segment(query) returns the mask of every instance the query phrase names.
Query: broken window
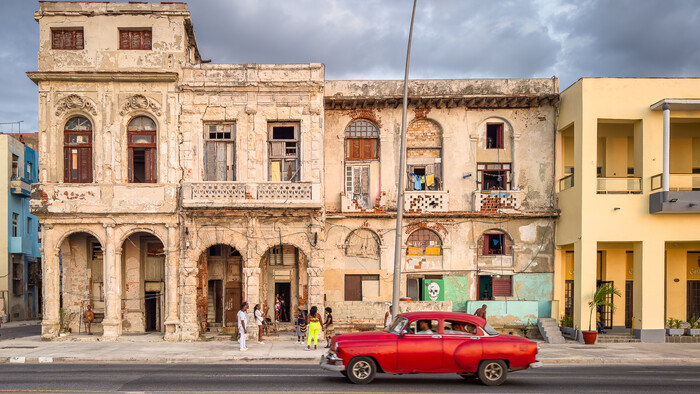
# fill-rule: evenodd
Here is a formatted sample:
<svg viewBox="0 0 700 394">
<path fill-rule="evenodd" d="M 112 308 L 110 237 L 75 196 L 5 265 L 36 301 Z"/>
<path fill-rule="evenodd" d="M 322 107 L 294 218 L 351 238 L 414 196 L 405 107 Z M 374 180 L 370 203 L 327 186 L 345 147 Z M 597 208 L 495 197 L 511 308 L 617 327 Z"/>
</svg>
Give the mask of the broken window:
<svg viewBox="0 0 700 394">
<path fill-rule="evenodd" d="M 67 122 L 64 131 L 64 182 L 69 183 L 92 183 L 92 162 L 91 158 L 92 152 L 92 124 L 86 117 L 74 117 Z"/>
<path fill-rule="evenodd" d="M 235 181 L 235 124 L 207 124 L 205 127 L 204 181 Z"/>
<path fill-rule="evenodd" d="M 483 234 L 483 246 L 482 250 L 484 255 L 511 255 L 510 238 L 504 233 L 500 232 L 492 232 Z"/>
<path fill-rule="evenodd" d="M 346 166 L 346 196 L 356 202 L 357 206 L 366 209 L 370 209 L 369 175 L 370 165 L 358 165 L 356 166 Z"/>
<path fill-rule="evenodd" d="M 299 123 L 295 122 L 290 122 L 286 123 L 269 123 L 269 174 L 268 179 L 273 182 L 280 181 L 287 181 L 296 182 L 300 180 L 299 155 Z"/>
<path fill-rule="evenodd" d="M 431 230 L 427 229 L 419 229 L 410 234 L 407 240 L 407 255 L 441 255 L 442 253 L 441 240 L 438 234 Z"/>
<path fill-rule="evenodd" d="M 487 126 L 487 143 L 486 145 L 487 149 L 504 149 L 504 123 L 488 123 Z"/>
<path fill-rule="evenodd" d="M 153 120 L 145 116 L 140 116 L 131 120 L 127 128 L 128 140 L 128 175 L 130 183 L 155 183 L 157 178 L 156 175 L 156 126 Z"/>
<path fill-rule="evenodd" d="M 373 231 L 366 229 L 356 229 L 349 234 L 346 240 L 345 251 L 346 256 L 351 257 L 378 258 L 380 254 L 379 238 Z"/>
<path fill-rule="evenodd" d="M 366 298 L 375 298 L 379 297 L 379 275 L 345 275 L 345 301 L 362 301 Z"/>
<path fill-rule="evenodd" d="M 12 154 L 12 165 L 11 174 L 12 178 L 18 178 L 20 177 L 19 170 L 19 156 L 14 154 Z"/>
<path fill-rule="evenodd" d="M 442 131 L 439 125 L 427 119 L 418 119 L 410 124 L 407 130 L 407 175 L 408 179 L 406 190 L 443 190 L 442 177 Z"/>
<path fill-rule="evenodd" d="M 283 245 L 270 248 L 269 255 L 269 265 L 296 265 L 296 260 L 297 250 L 294 246 L 288 245 Z"/>
<path fill-rule="evenodd" d="M 120 39 L 119 44 L 119 49 L 124 50 L 152 50 L 152 34 L 151 29 L 133 30 L 119 29 L 119 35 Z"/>
<path fill-rule="evenodd" d="M 57 50 L 80 50 L 84 48 L 83 28 L 72 28 L 68 29 L 51 29 L 52 39 L 52 49 Z"/>
<path fill-rule="evenodd" d="M 481 190 L 511 190 L 511 163 L 477 163 L 477 187 Z"/>
<path fill-rule="evenodd" d="M 347 161 L 366 160 L 377 160 L 379 157 L 378 149 L 379 145 L 379 130 L 377 126 L 366 120 L 357 120 L 350 124 L 345 131 L 345 155 Z"/>
</svg>

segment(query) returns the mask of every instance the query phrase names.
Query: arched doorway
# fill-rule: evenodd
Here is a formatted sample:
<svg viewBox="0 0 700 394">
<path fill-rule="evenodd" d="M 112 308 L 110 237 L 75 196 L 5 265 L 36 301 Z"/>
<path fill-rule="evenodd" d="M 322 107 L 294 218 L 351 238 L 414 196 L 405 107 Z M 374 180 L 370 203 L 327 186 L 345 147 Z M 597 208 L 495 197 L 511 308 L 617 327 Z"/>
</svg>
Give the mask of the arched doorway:
<svg viewBox="0 0 700 394">
<path fill-rule="evenodd" d="M 105 312 L 105 305 L 103 251 L 100 241 L 94 235 L 84 232 L 78 232 L 69 235 L 62 242 L 60 246 L 59 261 L 60 274 L 59 279 L 59 292 L 60 296 L 59 305 L 63 329 L 68 328 L 74 333 L 82 333 L 87 331 L 83 317 L 85 311 L 89 305 L 93 310 L 95 319 L 90 331 L 94 333 L 102 333 L 102 323 Z"/>
<path fill-rule="evenodd" d="M 225 327 L 237 327 L 237 312 L 240 308 L 243 299 L 242 278 L 242 256 L 236 248 L 222 244 L 217 244 L 206 249 L 200 256 L 198 263 L 197 301 L 197 316 L 201 331 L 214 330 Z"/>
<path fill-rule="evenodd" d="M 122 245 L 121 263 L 122 275 L 122 331 L 128 333 L 151 332 L 164 332 L 165 308 L 165 254 L 163 242 L 151 233 L 143 232 L 137 232 L 126 238 Z"/>
<path fill-rule="evenodd" d="M 306 256 L 302 251 L 291 245 L 278 245 L 268 249 L 261 260 L 261 276 L 260 297 L 261 302 L 267 304 L 270 312 L 270 317 L 274 317 L 276 295 L 282 300 L 279 321 L 292 323 L 294 312 L 298 306 L 306 307 L 308 296 L 308 281 L 306 270 L 308 264 Z"/>
</svg>

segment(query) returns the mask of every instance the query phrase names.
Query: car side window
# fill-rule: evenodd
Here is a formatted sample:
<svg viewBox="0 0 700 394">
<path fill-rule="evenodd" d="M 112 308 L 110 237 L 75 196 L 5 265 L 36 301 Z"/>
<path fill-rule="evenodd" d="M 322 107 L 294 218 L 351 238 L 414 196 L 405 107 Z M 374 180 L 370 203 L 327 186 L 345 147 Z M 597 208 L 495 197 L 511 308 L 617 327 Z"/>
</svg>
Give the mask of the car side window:
<svg viewBox="0 0 700 394">
<path fill-rule="evenodd" d="M 478 335 L 477 327 L 473 324 L 465 321 L 453 320 L 445 320 L 444 333 L 450 335 Z"/>
<path fill-rule="evenodd" d="M 405 331 L 406 334 L 415 335 L 429 335 L 438 334 L 438 320 L 423 319 L 419 320 L 412 321 Z"/>
</svg>

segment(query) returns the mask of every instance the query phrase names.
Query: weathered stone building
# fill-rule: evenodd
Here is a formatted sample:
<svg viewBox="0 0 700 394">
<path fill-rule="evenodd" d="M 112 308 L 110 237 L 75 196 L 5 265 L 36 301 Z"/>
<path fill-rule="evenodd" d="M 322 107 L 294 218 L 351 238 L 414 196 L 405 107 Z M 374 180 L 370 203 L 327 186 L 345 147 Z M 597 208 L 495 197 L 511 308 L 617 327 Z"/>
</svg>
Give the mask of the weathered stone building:
<svg viewBox="0 0 700 394">
<path fill-rule="evenodd" d="M 39 183 L 33 187 L 32 209 L 43 225 L 44 338 L 55 337 L 62 325 L 78 332 L 84 309 L 90 305 L 96 313 L 96 329 L 108 340 L 124 333 L 162 331 L 166 340 L 192 340 L 210 326 L 235 326 L 235 314 L 242 300 L 273 306 L 278 293 L 290 312 L 298 306 L 333 305 L 339 322 L 380 319 L 391 296 L 397 161 L 401 109 L 401 81 L 325 81 L 323 64 L 285 65 L 218 65 L 201 62 L 186 4 L 42 2 L 35 18 L 40 24 L 39 69 L 27 74 L 39 87 Z M 407 214 L 402 261 L 402 295 L 434 303 L 413 305 L 471 310 L 470 301 L 488 299 L 500 325 L 524 325 L 550 313 L 553 263 L 553 139 L 558 87 L 557 79 L 412 81 L 410 88 L 406 206 Z"/>
</svg>

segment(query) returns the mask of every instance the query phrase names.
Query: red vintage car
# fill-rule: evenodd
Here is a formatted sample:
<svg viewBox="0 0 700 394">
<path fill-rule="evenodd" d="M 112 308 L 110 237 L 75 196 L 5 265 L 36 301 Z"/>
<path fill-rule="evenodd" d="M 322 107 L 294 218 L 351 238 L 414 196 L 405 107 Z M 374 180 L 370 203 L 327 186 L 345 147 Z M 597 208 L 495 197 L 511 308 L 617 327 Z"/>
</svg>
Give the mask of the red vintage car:
<svg viewBox="0 0 700 394">
<path fill-rule="evenodd" d="M 324 369 L 341 373 L 354 383 L 363 384 L 371 382 L 378 373 L 404 374 L 413 373 L 456 373 L 467 379 L 476 379 L 489 386 L 501 385 L 506 379 L 508 372 L 540 367 L 541 363 L 536 360 L 538 348 L 536 343 L 525 338 L 497 333 L 485 320 L 470 314 L 450 312 L 413 312 L 398 315 L 385 331 L 344 334 L 333 336 L 330 351 L 321 357 L 320 366 Z"/>
</svg>

